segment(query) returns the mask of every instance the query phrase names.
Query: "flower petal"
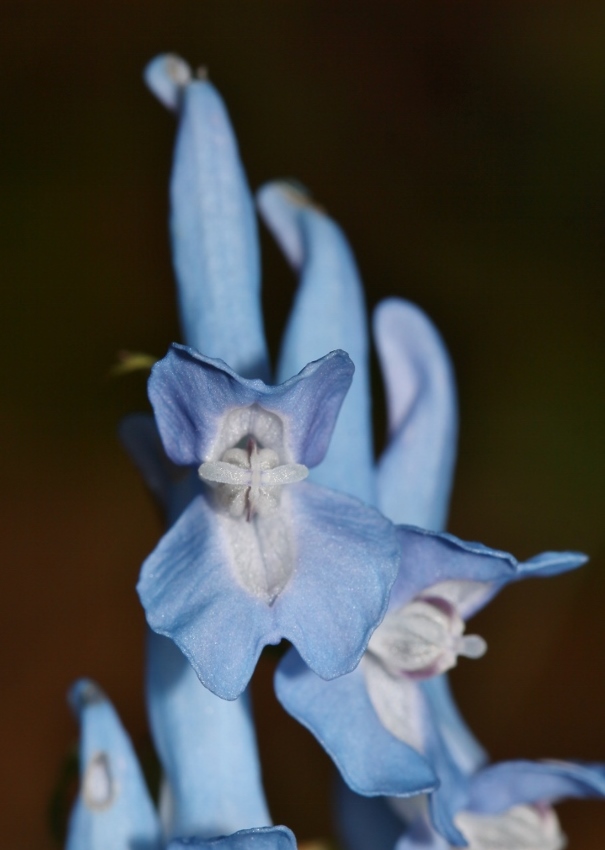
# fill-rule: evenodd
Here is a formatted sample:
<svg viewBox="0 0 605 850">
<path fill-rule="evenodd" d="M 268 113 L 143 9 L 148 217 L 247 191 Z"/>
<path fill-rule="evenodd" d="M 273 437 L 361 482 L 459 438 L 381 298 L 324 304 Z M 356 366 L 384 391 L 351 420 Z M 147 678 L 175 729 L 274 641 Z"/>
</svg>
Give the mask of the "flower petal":
<svg viewBox="0 0 605 850">
<path fill-rule="evenodd" d="M 500 763 L 488 767 L 476 774 L 471 780 L 466 810 L 485 813 L 498 813 L 517 805 L 539 803 L 553 803 L 566 798 L 579 797 L 583 798 L 596 797 L 605 797 L 605 765 L 594 765 L 555 761 L 533 762 L 520 760 Z"/>
<path fill-rule="evenodd" d="M 372 633 L 384 615 L 390 589 L 399 565 L 399 552 L 395 528 L 382 515 L 353 498 L 303 481 L 290 489 L 288 496 L 292 503 L 293 531 L 296 536 L 297 566 L 288 585 L 275 604 L 276 615 L 281 633 L 294 644 L 308 665 L 323 678 L 332 678 L 348 672 L 358 664 Z"/>
<path fill-rule="evenodd" d="M 454 469 L 457 433 L 457 412 L 455 382 L 448 353 L 437 331 L 423 312 L 409 302 L 397 299 L 390 299 L 380 304 L 374 314 L 374 332 L 385 382 L 389 423 L 389 443 L 379 460 L 377 472 L 378 504 L 382 512 L 395 522 L 415 525 L 433 530 L 442 530 L 445 525 Z"/>
<path fill-rule="evenodd" d="M 171 225 L 174 263 L 177 280 L 181 321 L 186 342 L 213 357 L 224 359 L 233 368 L 247 377 L 268 377 L 268 358 L 263 328 L 260 298 L 260 271 L 257 229 L 252 199 L 240 158 L 234 133 L 224 104 L 218 92 L 205 78 L 192 79 L 187 65 L 176 56 L 158 56 L 147 68 L 146 79 L 152 90 L 169 108 L 177 109 L 180 117 L 171 183 Z"/>
<path fill-rule="evenodd" d="M 344 235 L 336 223 L 311 202 L 305 193 L 284 182 L 266 184 L 257 194 L 257 203 L 264 220 L 300 278 L 294 304 L 282 343 L 278 369 L 278 380 L 282 381 L 297 373 L 307 363 L 336 348 L 346 350 L 355 365 L 355 373 L 351 388 L 343 404 L 326 457 L 310 477 L 315 482 L 355 496 L 370 504 L 375 503 L 367 321 L 363 290 L 353 255 Z"/>
<path fill-rule="evenodd" d="M 177 839 L 170 842 L 166 850 L 187 850 L 187 848 L 198 848 L 198 850 L 237 850 L 282 850 L 296 850 L 297 845 L 294 835 L 287 827 L 281 826 L 242 830 L 232 835 L 216 837 L 209 840 L 197 839 L 190 840 L 184 839 Z"/>
<path fill-rule="evenodd" d="M 350 384 L 354 368 L 347 354 L 341 351 L 334 351 L 319 360 L 309 364 L 297 375 L 279 386 L 268 386 L 261 381 L 243 379 L 220 360 L 214 360 L 184 346 L 173 344 L 165 357 L 153 367 L 149 383 L 149 396 L 155 411 L 157 424 L 168 456 L 177 464 L 192 465 L 208 460 L 216 460 L 221 453 L 248 433 L 242 425 L 243 433 L 237 432 L 237 425 L 225 424 L 225 417 L 231 410 L 259 405 L 265 411 L 276 415 L 283 423 L 286 460 L 313 466 L 321 461 L 325 453 L 342 403 Z"/>
<path fill-rule="evenodd" d="M 80 765 L 81 775 L 80 790 L 70 818 L 66 850 L 105 850 L 109 847 L 135 847 L 141 850 L 160 850 L 160 826 L 137 759 L 130 741 L 114 709 L 101 690 L 90 680 L 79 680 L 70 691 L 70 701 L 80 720 L 81 728 L 80 751 Z"/>
<path fill-rule="evenodd" d="M 170 836 L 196 836 L 201 838 L 227 834 L 253 826 L 265 826 L 271 823 L 263 792 L 250 703 L 247 692 L 234 701 L 223 700 L 213 694 L 201 684 L 191 666 L 171 640 L 151 632 L 148 636 L 147 702 L 154 742 L 169 785 L 172 804 L 172 816 L 168 831 Z"/>
<path fill-rule="evenodd" d="M 312 732 L 334 761 L 348 786 L 358 793 L 369 796 L 384 795 L 412 795 L 435 788 L 436 779 L 428 763 L 422 756 L 387 732 L 381 724 L 369 700 L 362 673 L 359 669 L 331 681 L 322 680 L 308 668 L 295 650 L 291 650 L 279 664 L 275 677 L 275 692 L 282 706 L 294 717 Z"/>
<path fill-rule="evenodd" d="M 202 683 L 213 692 L 224 699 L 234 699 L 242 693 L 249 681 L 263 646 L 267 643 L 278 643 L 281 637 L 274 629 L 272 610 L 265 602 L 246 591 L 238 581 L 231 567 L 233 556 L 221 530 L 215 510 L 209 506 L 203 496 L 198 496 L 165 535 L 143 565 L 137 588 L 150 626 L 153 630 L 174 640 L 191 664 Z"/>
<path fill-rule="evenodd" d="M 336 791 L 335 810 L 338 834 L 343 850 L 393 850 L 404 828 L 401 820 L 391 808 L 386 798 L 361 796 L 352 791 L 344 782 L 339 781 Z"/>
</svg>

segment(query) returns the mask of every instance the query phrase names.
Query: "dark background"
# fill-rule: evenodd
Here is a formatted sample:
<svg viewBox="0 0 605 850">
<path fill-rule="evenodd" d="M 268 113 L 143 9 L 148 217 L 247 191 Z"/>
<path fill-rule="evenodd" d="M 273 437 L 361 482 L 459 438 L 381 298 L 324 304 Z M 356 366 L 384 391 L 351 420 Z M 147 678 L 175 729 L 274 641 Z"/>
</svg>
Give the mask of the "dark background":
<svg viewBox="0 0 605 850">
<path fill-rule="evenodd" d="M 371 304 L 392 293 L 415 300 L 429 312 L 447 340 L 457 368 L 462 418 L 459 461 L 450 527 L 455 534 L 528 556 L 544 549 L 577 548 L 592 554 L 592 564 L 576 574 L 511 588 L 471 624 L 490 643 L 488 656 L 477 663 L 462 661 L 452 680 L 465 714 L 494 757 L 605 758 L 603 513 L 605 505 L 603 297 L 605 262 L 605 5 L 597 2 L 366 2 L 313 0 L 101 0 L 4 0 L 0 10 L 2 296 L 0 438 L 2 449 L 2 693 L 1 697 L 3 844 L 19 850 L 52 848 L 47 809 L 77 731 L 63 699 L 71 680 L 87 673 L 110 693 L 137 745 L 147 746 L 142 692 L 143 618 L 133 589 L 140 563 L 161 532 L 161 523 L 114 435 L 119 416 L 145 404 L 143 377 L 107 378 L 120 347 L 162 355 L 177 331 L 166 224 L 167 187 L 174 123 L 141 84 L 141 68 L 155 53 L 172 50 L 207 68 L 229 105 L 252 186 L 281 175 L 298 177 L 344 227 L 356 251 Z M 302 839 L 327 834 L 330 774 L 326 759 L 308 735 L 282 714 L 270 695 L 270 662 L 264 662 L 254 685 L 269 800 L 275 819 L 293 827 Z M 265 295 L 274 352 L 293 287 L 284 262 L 263 233 Z M 573 849 L 601 850 L 605 843 L 605 806 L 573 802 L 559 810 Z"/>
</svg>

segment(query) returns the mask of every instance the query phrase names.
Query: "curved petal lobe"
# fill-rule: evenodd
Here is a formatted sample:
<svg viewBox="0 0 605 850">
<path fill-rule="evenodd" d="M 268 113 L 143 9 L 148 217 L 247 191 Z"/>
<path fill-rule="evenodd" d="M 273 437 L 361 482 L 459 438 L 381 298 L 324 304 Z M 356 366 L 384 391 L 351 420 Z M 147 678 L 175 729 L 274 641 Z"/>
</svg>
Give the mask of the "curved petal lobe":
<svg viewBox="0 0 605 850">
<path fill-rule="evenodd" d="M 389 425 L 389 442 L 378 463 L 377 476 L 378 504 L 383 513 L 395 522 L 415 525 L 433 530 L 442 530 L 445 526 L 454 468 L 457 436 L 457 408 L 454 376 L 448 353 L 437 331 L 423 312 L 411 303 L 396 298 L 380 303 L 374 314 L 374 333 L 385 382 Z"/>
<path fill-rule="evenodd" d="M 375 503 L 367 321 L 363 289 L 353 255 L 344 235 L 336 223 L 312 203 L 303 192 L 284 182 L 275 182 L 264 186 L 257 194 L 257 201 L 262 217 L 300 278 L 294 304 L 282 343 L 278 369 L 278 380 L 282 381 L 297 373 L 307 363 L 336 348 L 346 350 L 355 365 L 355 376 L 340 413 L 329 449 L 323 463 L 311 475 L 315 482 L 355 496 L 370 504 Z"/>
<path fill-rule="evenodd" d="M 197 848 L 197 850 L 296 850 L 296 841 L 294 835 L 287 827 L 280 826 L 255 829 L 248 829 L 240 831 L 232 835 L 215 837 L 209 840 L 198 839 L 188 840 L 178 839 L 171 842 L 166 850 L 187 850 L 187 848 Z"/>
</svg>

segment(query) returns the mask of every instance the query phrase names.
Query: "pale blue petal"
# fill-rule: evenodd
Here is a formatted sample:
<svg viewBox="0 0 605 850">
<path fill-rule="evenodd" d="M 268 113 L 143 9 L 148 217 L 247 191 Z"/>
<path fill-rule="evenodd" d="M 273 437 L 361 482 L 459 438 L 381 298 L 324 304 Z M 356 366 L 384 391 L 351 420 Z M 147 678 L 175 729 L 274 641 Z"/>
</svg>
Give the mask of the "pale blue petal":
<svg viewBox="0 0 605 850">
<path fill-rule="evenodd" d="M 367 797 L 356 794 L 343 782 L 339 781 L 336 793 L 335 810 L 338 835 L 343 850 L 393 850 L 404 828 L 402 821 L 391 808 L 385 797 Z"/>
<path fill-rule="evenodd" d="M 223 700 L 213 694 L 201 684 L 191 666 L 171 640 L 150 632 L 148 636 L 147 687 L 147 703 L 154 742 L 168 782 L 172 804 L 172 815 L 169 836 L 195 836 L 205 838 L 232 833 L 245 828 L 265 826 L 271 823 L 264 796 L 249 697 L 247 692 L 234 701 Z"/>
<path fill-rule="evenodd" d="M 178 110 L 180 117 L 175 149 L 171 186 L 171 225 L 173 257 L 177 281 L 181 322 L 185 341 L 210 356 L 222 359 L 245 377 L 267 377 L 269 371 L 260 300 L 260 270 L 257 229 L 253 203 L 239 155 L 236 139 L 224 104 L 218 92 L 206 79 L 187 80 L 186 65 L 177 56 L 159 57 L 151 63 L 146 73 L 147 82 L 162 102 Z"/>
<path fill-rule="evenodd" d="M 434 720 L 436 724 L 453 761 L 462 772 L 468 774 L 474 773 L 487 762 L 488 757 L 486 752 L 473 735 L 460 713 L 453 699 L 447 675 L 438 675 L 424 681 L 423 690 L 425 697 L 431 705 Z"/>
<path fill-rule="evenodd" d="M 465 810 L 487 813 L 498 813 L 517 805 L 540 803 L 552 804 L 567 798 L 605 797 L 605 765 L 596 765 L 554 761 L 537 762 L 523 761 L 500 762 L 478 773 L 471 781 L 468 801 Z"/>
<path fill-rule="evenodd" d="M 135 848 L 139 850 L 160 850 L 160 826 L 132 745 L 113 707 L 99 688 L 92 681 L 80 680 L 70 691 L 70 701 L 80 720 L 81 727 L 80 750 L 80 790 L 70 818 L 66 850 L 106 850 L 110 848 Z"/>
<path fill-rule="evenodd" d="M 193 501 L 164 536 L 143 565 L 137 588 L 150 626 L 153 630 L 174 640 L 189 660 L 202 683 L 222 699 L 234 699 L 242 693 L 249 681 L 263 646 L 267 643 L 278 643 L 281 637 L 274 629 L 272 609 L 263 601 L 247 592 L 237 581 L 230 567 L 232 555 L 226 540 L 218 533 L 216 511 L 200 496 Z"/>
<path fill-rule="evenodd" d="M 379 513 L 353 498 L 303 481 L 290 490 L 298 562 L 292 579 L 274 605 L 281 633 L 294 644 L 309 666 L 325 679 L 340 676 L 357 666 L 372 633 L 385 614 L 390 589 L 399 565 L 399 552 L 395 528 Z"/>
<path fill-rule="evenodd" d="M 194 499 L 144 563 L 137 588 L 151 629 L 174 640 L 193 666 L 203 684 L 222 698 L 235 699 L 246 687 L 263 646 L 287 638 L 297 646 L 309 665 L 325 678 L 339 676 L 355 667 L 385 610 L 389 591 L 399 565 L 399 551 L 394 528 L 382 515 L 352 498 L 302 481 L 289 493 L 296 560 L 289 581 L 271 605 L 246 589 L 237 581 L 230 541 L 223 532 L 216 510 L 201 496 Z"/>
<path fill-rule="evenodd" d="M 146 414 L 133 414 L 122 420 L 119 427 L 119 435 L 122 443 L 141 474 L 148 488 L 164 510 L 169 526 L 173 523 L 195 496 L 200 494 L 203 486 L 196 472 L 173 463 L 166 455 L 153 416 Z"/>
<path fill-rule="evenodd" d="M 278 182 L 265 185 L 257 195 L 257 202 L 263 218 L 300 278 L 294 304 L 282 343 L 277 373 L 278 381 L 283 381 L 296 374 L 309 362 L 336 348 L 346 350 L 355 365 L 355 373 L 351 388 L 343 404 L 326 457 L 310 478 L 315 482 L 355 496 L 370 504 L 375 503 L 367 319 L 362 285 L 352 252 L 343 233 L 336 223 L 311 203 L 305 194 L 288 183 Z"/>
<path fill-rule="evenodd" d="M 309 670 L 295 650 L 291 650 L 279 664 L 275 677 L 276 695 L 285 709 L 303 725 L 310 730 L 334 761 L 348 786 L 358 793 L 369 796 L 383 795 L 404 796 L 431 790 L 436 784 L 435 776 L 428 763 L 419 753 L 387 732 L 380 722 L 369 700 L 362 672 L 358 669 L 333 681 L 325 681 Z"/>
<path fill-rule="evenodd" d="M 397 608 L 406 603 L 428 587 L 449 580 L 468 580 L 485 584 L 485 594 L 476 601 L 472 609 L 463 611 L 465 619 L 481 607 L 509 582 L 534 576 L 548 576 L 579 567 L 586 562 L 586 556 L 573 552 L 549 552 L 521 563 L 512 554 L 489 548 L 480 543 L 463 541 L 448 533 L 436 533 L 413 527 L 399 526 L 398 532 L 402 555 L 401 567 L 391 593 L 389 609 Z"/>
<path fill-rule="evenodd" d="M 287 827 L 281 826 L 243 830 L 232 835 L 216 837 L 210 840 L 194 839 L 178 839 L 171 842 L 166 850 L 187 850 L 187 848 L 195 848 L 201 850 L 296 850 L 297 845 L 294 835 Z"/>
<path fill-rule="evenodd" d="M 448 353 L 437 331 L 423 312 L 411 303 L 396 299 L 389 299 L 378 306 L 374 315 L 374 333 L 385 382 L 389 427 L 389 442 L 379 461 L 377 471 L 378 507 L 394 522 L 415 525 L 433 530 L 441 530 L 445 527 L 455 461 L 457 433 L 457 408 L 454 376 Z"/>
<path fill-rule="evenodd" d="M 310 466 L 318 464 L 324 456 L 342 403 L 350 384 L 354 368 L 346 352 L 335 351 L 308 365 L 298 374 L 279 386 L 269 386 L 258 380 L 248 380 L 239 376 L 223 362 L 206 357 L 187 347 L 173 344 L 164 358 L 153 366 L 148 391 L 164 446 L 169 457 L 177 464 L 193 465 L 212 458 L 212 452 L 220 437 L 222 421 L 226 413 L 235 408 L 257 405 L 281 418 L 284 423 L 285 447 L 295 461 Z"/>
<path fill-rule="evenodd" d="M 417 820 L 410 828 L 409 832 L 401 837 L 398 843 L 395 845 L 394 850 L 450 850 L 452 845 L 445 839 L 437 833 L 427 824 L 421 820 Z"/>
</svg>

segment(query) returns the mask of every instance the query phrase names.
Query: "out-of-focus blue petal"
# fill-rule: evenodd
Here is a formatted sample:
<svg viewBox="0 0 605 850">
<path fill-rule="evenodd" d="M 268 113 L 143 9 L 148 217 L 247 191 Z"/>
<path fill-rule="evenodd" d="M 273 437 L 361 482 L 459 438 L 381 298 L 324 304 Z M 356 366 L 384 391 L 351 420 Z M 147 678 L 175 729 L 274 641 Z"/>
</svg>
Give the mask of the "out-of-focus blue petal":
<svg viewBox="0 0 605 850">
<path fill-rule="evenodd" d="M 415 525 L 433 530 L 442 530 L 445 526 L 454 468 L 457 433 L 457 409 L 454 377 L 448 353 L 437 331 L 423 312 L 411 303 L 396 299 L 389 299 L 379 305 L 374 314 L 374 333 L 385 382 L 389 425 L 389 443 L 379 460 L 377 472 L 378 506 L 394 522 Z"/>
<path fill-rule="evenodd" d="M 257 194 L 257 203 L 263 218 L 295 271 L 300 272 L 300 280 L 291 314 L 282 343 L 277 375 L 280 382 L 296 374 L 308 363 L 321 357 L 325 352 L 337 348 L 346 350 L 355 365 L 355 376 L 341 410 L 327 454 L 323 462 L 310 476 L 315 482 L 355 496 L 370 504 L 375 504 L 371 415 L 371 395 L 369 381 L 367 318 L 363 290 L 353 255 L 344 235 L 336 223 L 312 203 L 302 191 L 285 182 L 275 182 L 264 186 Z"/>
<path fill-rule="evenodd" d="M 172 804 L 172 818 L 167 830 L 170 836 L 195 836 L 202 838 L 230 834 L 244 828 L 265 826 L 271 823 L 263 792 L 250 703 L 247 693 L 233 701 L 221 700 L 202 685 L 188 662 L 172 641 L 150 631 L 148 638 L 147 687 L 147 702 L 153 738 L 168 782 Z"/>
<path fill-rule="evenodd" d="M 414 750 L 388 733 L 380 723 L 368 697 L 362 673 L 358 668 L 349 674 L 330 681 L 324 681 L 310 671 L 295 650 L 291 650 L 279 664 L 275 677 L 276 695 L 285 709 L 312 732 L 335 762 L 348 786 L 358 793 L 370 796 L 381 795 L 412 795 L 435 788 L 436 778 L 427 761 Z"/>
<path fill-rule="evenodd" d="M 401 837 L 394 847 L 394 850 L 450 850 L 452 845 L 444 838 L 437 833 L 427 824 L 423 820 L 418 820 L 412 824 L 408 832 Z"/>
<path fill-rule="evenodd" d="M 145 414 L 132 414 L 120 421 L 119 435 L 124 447 L 139 470 L 147 486 L 164 511 L 169 525 L 173 523 L 195 496 L 200 494 L 203 486 L 196 472 L 173 463 L 166 455 L 153 416 Z"/>
<path fill-rule="evenodd" d="M 177 280 L 181 321 L 185 342 L 213 357 L 223 359 L 243 376 L 267 378 L 269 372 L 260 301 L 260 270 L 257 229 L 253 203 L 239 155 L 236 140 L 224 103 L 215 88 L 205 79 L 191 79 L 186 63 L 173 56 L 156 57 L 148 67 L 145 77 L 152 90 L 163 103 L 179 112 L 180 119 L 175 148 L 171 185 L 171 227 L 174 263 Z"/>
<path fill-rule="evenodd" d="M 90 680 L 79 680 L 70 691 L 70 701 L 80 720 L 81 727 L 80 750 L 80 790 L 70 818 L 66 850 L 106 850 L 110 848 L 135 848 L 139 850 L 160 850 L 160 826 L 132 745 L 113 707 L 99 688 Z"/>
<path fill-rule="evenodd" d="M 293 529 L 296 536 L 297 566 L 289 584 L 274 605 L 282 634 L 295 645 L 309 666 L 321 676 L 328 679 L 344 674 L 357 666 L 372 633 L 384 615 L 388 602 L 389 591 L 398 569 L 399 553 L 395 528 L 377 511 L 367 507 L 356 499 L 306 482 L 291 488 L 292 513 L 295 518 Z"/>
<path fill-rule="evenodd" d="M 343 850 L 393 850 L 402 833 L 403 825 L 401 820 L 393 811 L 384 797 L 366 797 L 355 794 L 343 781 L 338 781 L 335 804 L 335 810 L 338 834 Z"/>
<path fill-rule="evenodd" d="M 149 396 L 155 411 L 158 426 L 166 452 L 175 463 L 186 465 L 198 464 L 211 458 L 220 444 L 222 422 L 226 413 L 237 407 L 249 407 L 256 404 L 280 417 L 284 423 L 284 447 L 295 461 L 313 467 L 321 461 L 327 449 L 339 410 L 351 382 L 354 366 L 345 352 L 334 351 L 319 360 L 309 364 L 298 374 L 279 386 L 268 386 L 261 381 L 243 379 L 220 360 L 214 360 L 184 346 L 173 344 L 165 358 L 154 365 L 149 382 Z"/>
<path fill-rule="evenodd" d="M 197 839 L 177 839 L 169 843 L 167 850 L 187 850 L 187 848 L 198 848 L 198 850 L 237 850 L 296 850 L 297 845 L 294 835 L 287 827 L 280 826 L 255 829 L 246 829 L 231 835 L 217 837 L 209 840 Z"/>
<path fill-rule="evenodd" d="M 487 762 L 487 753 L 474 737 L 461 715 L 453 699 L 447 675 L 440 675 L 425 680 L 422 686 L 425 697 L 432 707 L 432 715 L 451 757 L 462 772 L 470 774 L 475 772 Z"/>
<path fill-rule="evenodd" d="M 499 763 L 488 767 L 476 774 L 471 780 L 466 810 L 490 814 L 504 811 L 517 805 L 540 803 L 552 804 L 565 798 L 578 797 L 584 798 L 595 797 L 605 797 L 605 765 L 595 765 L 553 761 L 537 762 L 523 761 L 519 760 Z"/>
<path fill-rule="evenodd" d="M 413 527 L 399 526 L 398 531 L 402 555 L 402 564 L 391 593 L 389 608 L 393 609 L 401 606 L 432 585 L 451 580 L 473 581 L 486 584 L 485 595 L 477 599 L 472 610 L 464 610 L 464 617 L 469 616 L 489 600 L 500 589 L 509 582 L 533 576 L 546 576 L 576 568 L 586 562 L 586 556 L 576 552 L 546 553 L 525 562 L 519 562 L 509 553 L 489 548 L 479 543 L 463 541 L 448 533 L 436 533 Z"/>
<path fill-rule="evenodd" d="M 395 529 L 382 515 L 353 498 L 302 481 L 289 494 L 296 561 L 288 583 L 271 605 L 248 591 L 236 579 L 229 540 L 222 534 L 218 515 L 202 496 L 195 498 L 144 563 L 137 588 L 151 629 L 174 640 L 193 666 L 203 684 L 224 699 L 235 699 L 246 687 L 264 644 L 277 643 L 284 637 L 296 645 L 309 665 L 326 679 L 342 675 L 357 665 L 371 634 L 384 613 L 389 591 L 400 561 Z"/>
</svg>

